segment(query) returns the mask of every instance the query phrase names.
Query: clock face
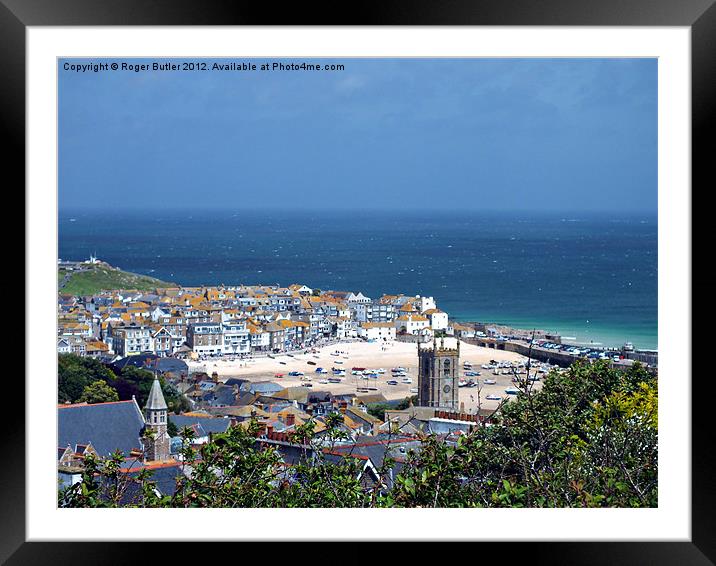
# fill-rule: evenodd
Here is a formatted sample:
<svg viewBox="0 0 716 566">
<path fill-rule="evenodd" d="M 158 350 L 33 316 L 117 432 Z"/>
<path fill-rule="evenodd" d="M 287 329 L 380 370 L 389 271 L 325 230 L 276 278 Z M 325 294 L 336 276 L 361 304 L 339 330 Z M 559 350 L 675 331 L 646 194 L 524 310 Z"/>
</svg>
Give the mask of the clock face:
<svg viewBox="0 0 716 566">
<path fill-rule="evenodd" d="M 450 385 L 445 385 L 443 388 L 443 392 L 447 394 L 448 393 L 452 390 L 451 389 Z"/>
</svg>

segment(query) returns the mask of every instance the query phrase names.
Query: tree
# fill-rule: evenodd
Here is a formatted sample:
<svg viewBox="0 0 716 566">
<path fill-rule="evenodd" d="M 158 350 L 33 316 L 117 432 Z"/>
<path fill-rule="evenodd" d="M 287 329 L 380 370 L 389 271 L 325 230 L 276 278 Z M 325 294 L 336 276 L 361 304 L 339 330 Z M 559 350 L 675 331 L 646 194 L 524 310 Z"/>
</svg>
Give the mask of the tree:
<svg viewBox="0 0 716 566">
<path fill-rule="evenodd" d="M 92 383 L 99 380 L 112 384 L 116 376 L 112 371 L 93 358 L 83 357 L 72 354 L 59 354 L 58 359 L 58 403 L 64 403 L 68 402 L 73 403 L 79 400 L 85 388 Z"/>
<path fill-rule="evenodd" d="M 167 427 L 167 432 L 169 436 L 173 438 L 179 436 L 179 432 L 178 428 L 174 422 L 170 420 L 168 420 Z"/>
<path fill-rule="evenodd" d="M 104 381 L 98 380 L 85 387 L 79 401 L 92 404 L 95 403 L 100 403 L 118 401 L 119 397 L 116 390 L 111 387 Z"/>
</svg>

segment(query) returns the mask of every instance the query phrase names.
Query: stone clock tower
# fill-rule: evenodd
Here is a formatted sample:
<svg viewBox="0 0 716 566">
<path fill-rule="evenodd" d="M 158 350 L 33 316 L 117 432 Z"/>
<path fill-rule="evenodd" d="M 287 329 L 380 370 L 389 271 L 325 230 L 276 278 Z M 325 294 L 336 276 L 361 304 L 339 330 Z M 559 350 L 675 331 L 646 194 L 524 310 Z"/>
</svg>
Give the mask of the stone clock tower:
<svg viewBox="0 0 716 566">
<path fill-rule="evenodd" d="M 444 338 L 441 339 L 439 348 L 434 338 L 432 349 L 422 349 L 418 341 L 418 405 L 443 409 L 458 410 L 459 404 L 458 387 L 459 357 L 460 342 L 457 338 L 457 348 L 445 348 L 444 343 Z"/>
</svg>

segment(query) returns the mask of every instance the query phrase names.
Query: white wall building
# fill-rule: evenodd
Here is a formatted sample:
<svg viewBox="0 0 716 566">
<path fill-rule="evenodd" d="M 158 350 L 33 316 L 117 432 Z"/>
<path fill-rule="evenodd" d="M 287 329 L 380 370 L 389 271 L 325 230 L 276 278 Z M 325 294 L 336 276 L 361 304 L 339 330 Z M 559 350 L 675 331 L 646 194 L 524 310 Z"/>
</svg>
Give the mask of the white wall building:
<svg viewBox="0 0 716 566">
<path fill-rule="evenodd" d="M 436 303 L 433 297 L 423 297 L 418 294 L 415 298 L 414 304 L 416 308 L 420 313 L 424 313 L 429 310 L 437 308 Z"/>
<path fill-rule="evenodd" d="M 429 323 L 428 318 L 422 315 L 412 314 L 407 314 L 401 316 L 396 319 L 394 325 L 397 331 L 397 332 L 404 331 L 408 334 L 419 334 L 424 329 L 429 328 Z"/>
<path fill-rule="evenodd" d="M 429 319 L 430 327 L 434 330 L 447 330 L 448 326 L 448 314 L 438 309 L 430 309 L 422 313 Z"/>
<path fill-rule="evenodd" d="M 225 355 L 250 353 L 251 349 L 251 341 L 248 330 L 244 321 L 234 320 L 232 321 L 226 321 L 222 323 L 223 337 L 223 354 Z"/>
<path fill-rule="evenodd" d="M 357 329 L 358 336 L 367 340 L 373 340 L 388 341 L 395 340 L 396 336 L 396 326 L 391 322 L 364 322 Z"/>
<path fill-rule="evenodd" d="M 139 326 L 132 325 L 128 326 L 112 328 L 112 348 L 115 353 L 122 357 L 139 354 L 145 352 L 154 352 L 154 343 L 152 335 L 152 329 L 147 326 Z"/>
</svg>

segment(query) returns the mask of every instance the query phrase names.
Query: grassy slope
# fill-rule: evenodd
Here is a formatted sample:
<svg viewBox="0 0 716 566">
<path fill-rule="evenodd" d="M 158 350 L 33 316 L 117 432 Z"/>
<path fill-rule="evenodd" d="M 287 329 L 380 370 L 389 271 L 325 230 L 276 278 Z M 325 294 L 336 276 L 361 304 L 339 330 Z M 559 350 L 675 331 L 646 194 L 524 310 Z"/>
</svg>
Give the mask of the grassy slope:
<svg viewBox="0 0 716 566">
<path fill-rule="evenodd" d="M 63 294 L 84 295 L 94 294 L 102 290 L 124 289 L 149 290 L 157 288 L 177 286 L 173 284 L 150 277 L 108 268 L 103 266 L 98 266 L 83 272 L 73 273 L 68 283 L 59 292 Z M 60 270 L 58 274 L 58 282 L 62 281 L 67 272 Z"/>
</svg>

